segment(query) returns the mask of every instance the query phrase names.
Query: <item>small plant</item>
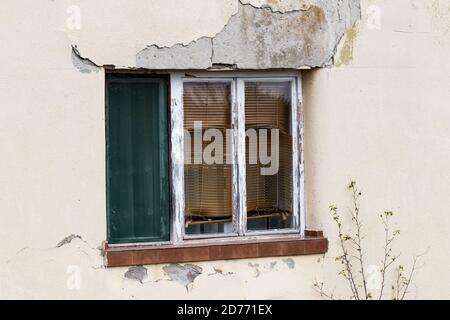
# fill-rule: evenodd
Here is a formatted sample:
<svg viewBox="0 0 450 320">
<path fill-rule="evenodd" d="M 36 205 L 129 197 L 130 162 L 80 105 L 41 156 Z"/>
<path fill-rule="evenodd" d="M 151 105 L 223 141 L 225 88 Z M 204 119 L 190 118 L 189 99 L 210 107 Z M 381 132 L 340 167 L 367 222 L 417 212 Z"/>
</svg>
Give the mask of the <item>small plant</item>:
<svg viewBox="0 0 450 320">
<path fill-rule="evenodd" d="M 363 243 L 364 238 L 362 221 L 360 215 L 360 198 L 362 194 L 353 180 L 347 187 L 352 194 L 352 207 L 350 210 L 351 224 L 354 228 L 354 233 L 348 233 L 344 231 L 343 221 L 338 209 L 335 205 L 329 205 L 330 213 L 338 228 L 338 235 L 340 254 L 334 260 L 340 264 L 340 268 L 338 275 L 346 279 L 350 292 L 350 299 L 359 300 L 384 299 L 386 283 L 389 270 L 394 267 L 399 255 L 393 252 L 393 244 L 395 240 L 400 234 L 400 230 L 391 230 L 390 222 L 393 216 L 393 211 L 386 211 L 379 216 L 384 230 L 384 239 L 383 248 L 384 253 L 379 271 L 380 276 L 379 293 L 375 296 L 370 290 L 367 279 L 364 248 Z M 407 273 L 402 265 L 395 266 L 395 281 L 391 287 L 394 300 L 403 300 L 407 294 L 417 267 L 418 260 L 423 254 L 414 257 L 412 266 L 410 271 Z M 325 290 L 323 282 L 319 283 L 316 279 L 313 284 L 313 289 L 318 292 L 321 296 L 331 299 L 335 299 L 334 293 L 330 293 Z"/>
</svg>

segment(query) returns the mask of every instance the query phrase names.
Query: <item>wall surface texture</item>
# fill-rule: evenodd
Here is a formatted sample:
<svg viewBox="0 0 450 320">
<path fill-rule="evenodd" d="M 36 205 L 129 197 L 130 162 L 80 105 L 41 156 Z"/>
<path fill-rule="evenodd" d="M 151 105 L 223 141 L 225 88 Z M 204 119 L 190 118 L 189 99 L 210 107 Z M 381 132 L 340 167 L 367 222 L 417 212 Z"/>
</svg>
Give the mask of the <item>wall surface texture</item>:
<svg viewBox="0 0 450 320">
<path fill-rule="evenodd" d="M 327 208 L 334 202 L 345 214 L 352 201 L 346 187 L 350 179 L 355 179 L 363 190 L 361 214 L 365 222 L 368 265 L 380 266 L 383 229 L 377 220 L 384 210 L 394 210 L 395 228 L 401 229 L 400 239 L 395 248 L 401 255 L 399 261 L 408 268 L 414 255 L 426 252 L 421 260 L 409 298 L 450 298 L 449 190 L 450 170 L 450 0 L 303 0 L 299 1 L 265 0 L 155 0 L 151 1 L 3 0 L 0 12 L 0 104 L 0 298 L 142 298 L 153 299 L 182 298 L 249 298 L 260 299 L 299 298 L 311 299 L 320 297 L 311 287 L 314 280 L 324 281 L 340 297 L 348 296 L 346 284 L 338 278 L 336 230 Z M 104 92 L 104 68 L 107 64 L 122 68 L 181 69 L 246 69 L 315 68 L 304 71 L 305 151 L 307 228 L 323 230 L 330 241 L 330 251 L 324 256 L 287 257 L 104 269 L 101 246 L 106 237 Z"/>
</svg>

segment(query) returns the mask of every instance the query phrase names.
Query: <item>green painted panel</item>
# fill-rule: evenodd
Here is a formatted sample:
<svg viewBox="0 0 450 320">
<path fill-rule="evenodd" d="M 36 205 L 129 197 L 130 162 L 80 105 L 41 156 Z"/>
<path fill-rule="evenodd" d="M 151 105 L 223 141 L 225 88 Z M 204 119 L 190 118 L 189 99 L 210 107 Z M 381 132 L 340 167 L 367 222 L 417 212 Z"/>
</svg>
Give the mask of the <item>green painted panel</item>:
<svg viewBox="0 0 450 320">
<path fill-rule="evenodd" d="M 107 79 L 107 182 L 108 222 L 108 243 L 119 243 L 163 241 L 169 240 L 169 183 L 168 150 L 167 97 L 167 85 L 164 79 Z"/>
</svg>

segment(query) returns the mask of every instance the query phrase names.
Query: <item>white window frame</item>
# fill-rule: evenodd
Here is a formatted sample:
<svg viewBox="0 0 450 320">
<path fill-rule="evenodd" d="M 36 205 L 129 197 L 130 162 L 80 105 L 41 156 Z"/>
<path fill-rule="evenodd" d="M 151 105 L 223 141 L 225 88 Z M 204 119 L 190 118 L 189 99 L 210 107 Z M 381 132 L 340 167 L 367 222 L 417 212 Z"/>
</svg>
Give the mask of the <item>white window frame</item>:
<svg viewBox="0 0 450 320">
<path fill-rule="evenodd" d="M 175 72 L 170 74 L 170 124 L 171 132 L 170 140 L 171 200 L 171 244 L 177 244 L 198 239 L 211 239 L 235 237 L 241 239 L 284 234 L 297 234 L 304 238 L 305 228 L 304 166 L 303 143 L 304 125 L 301 75 L 301 71 L 271 72 L 250 72 L 207 71 L 203 72 Z M 184 177 L 184 134 L 183 83 L 193 82 L 218 81 L 231 83 L 232 124 L 233 134 L 232 140 L 233 160 L 232 178 L 233 219 L 234 233 L 214 234 L 186 235 L 185 230 L 184 212 L 185 208 Z M 247 230 L 246 194 L 245 175 L 246 168 L 245 151 L 245 83 L 251 81 L 291 81 L 291 109 L 292 149 L 292 170 L 293 186 L 292 190 L 293 216 L 293 228 L 287 229 L 261 230 L 257 231 Z"/>
</svg>

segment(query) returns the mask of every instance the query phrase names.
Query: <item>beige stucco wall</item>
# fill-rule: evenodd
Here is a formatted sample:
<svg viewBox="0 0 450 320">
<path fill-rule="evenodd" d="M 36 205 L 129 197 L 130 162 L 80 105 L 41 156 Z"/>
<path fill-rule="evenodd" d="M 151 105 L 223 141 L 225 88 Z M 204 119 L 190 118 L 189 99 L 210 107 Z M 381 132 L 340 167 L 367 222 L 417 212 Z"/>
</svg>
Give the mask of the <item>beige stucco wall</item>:
<svg viewBox="0 0 450 320">
<path fill-rule="evenodd" d="M 338 61 L 348 63 L 336 68 L 307 73 L 305 86 L 306 116 L 306 179 L 308 202 L 308 223 L 326 231 L 331 240 L 337 235 L 325 213 L 330 202 L 344 210 L 351 205 L 350 196 L 344 187 L 351 178 L 358 182 L 363 192 L 362 213 L 366 221 L 365 226 L 373 235 L 367 238 L 369 248 L 381 248 L 383 230 L 377 215 L 385 210 L 394 210 L 396 227 L 402 231 L 396 250 L 401 253 L 400 261 L 405 265 L 412 265 L 412 255 L 427 252 L 420 265 L 411 298 L 449 298 L 450 243 L 449 238 L 450 223 L 448 211 L 450 167 L 448 161 L 450 149 L 450 113 L 450 1 L 421 1 L 397 0 L 364 2 L 363 15 L 370 4 L 379 6 L 381 16 L 381 30 L 369 29 L 371 22 L 367 17 L 357 24 L 352 41 L 342 41 L 343 49 L 350 42 L 351 50 L 342 50 L 337 56 Z M 368 264 L 379 264 L 379 258 L 368 255 Z"/>
<path fill-rule="evenodd" d="M 328 204 L 335 203 L 344 210 L 351 204 L 345 186 L 352 177 L 363 187 L 362 215 L 369 233 L 367 263 L 379 265 L 378 250 L 383 230 L 376 221 L 381 210 L 396 211 L 395 222 L 403 232 L 396 248 L 407 267 L 412 255 L 427 251 L 420 265 L 410 298 L 450 298 L 449 220 L 450 138 L 450 0 L 398 0 L 362 1 L 362 19 L 341 43 L 336 56 L 337 67 L 304 72 L 307 227 L 324 230 L 330 241 L 330 250 L 326 257 L 314 256 L 260 259 L 198 263 L 204 270 L 189 288 L 169 279 L 160 266 L 147 266 L 148 275 L 143 284 L 123 277 L 128 268 L 103 269 L 99 248 L 106 235 L 105 203 L 104 74 L 102 69 L 85 73 L 75 68 L 70 46 L 76 42 L 83 56 L 125 67 L 134 65 L 136 53 L 150 43 L 166 46 L 188 42 L 203 36 L 214 36 L 238 9 L 236 0 L 156 1 L 88 1 L 4 0 L 0 14 L 0 100 L 1 106 L 0 147 L 0 298 L 318 298 L 311 287 L 314 279 L 324 279 L 337 293 L 346 292 L 345 284 L 337 278 L 335 229 L 328 212 Z M 67 29 L 67 7 L 78 4 L 81 9 L 81 30 Z M 291 10 L 296 8 L 288 1 L 268 1 L 276 10 Z M 75 269 L 80 271 L 81 286 L 74 289 L 70 284 Z M 72 233 L 82 236 L 59 248 L 58 243 Z M 373 14 L 379 7 L 380 29 Z M 263 5 L 267 1 L 251 1 L 255 5 Z M 222 269 L 224 274 L 216 273 L 213 268 Z"/>
</svg>

